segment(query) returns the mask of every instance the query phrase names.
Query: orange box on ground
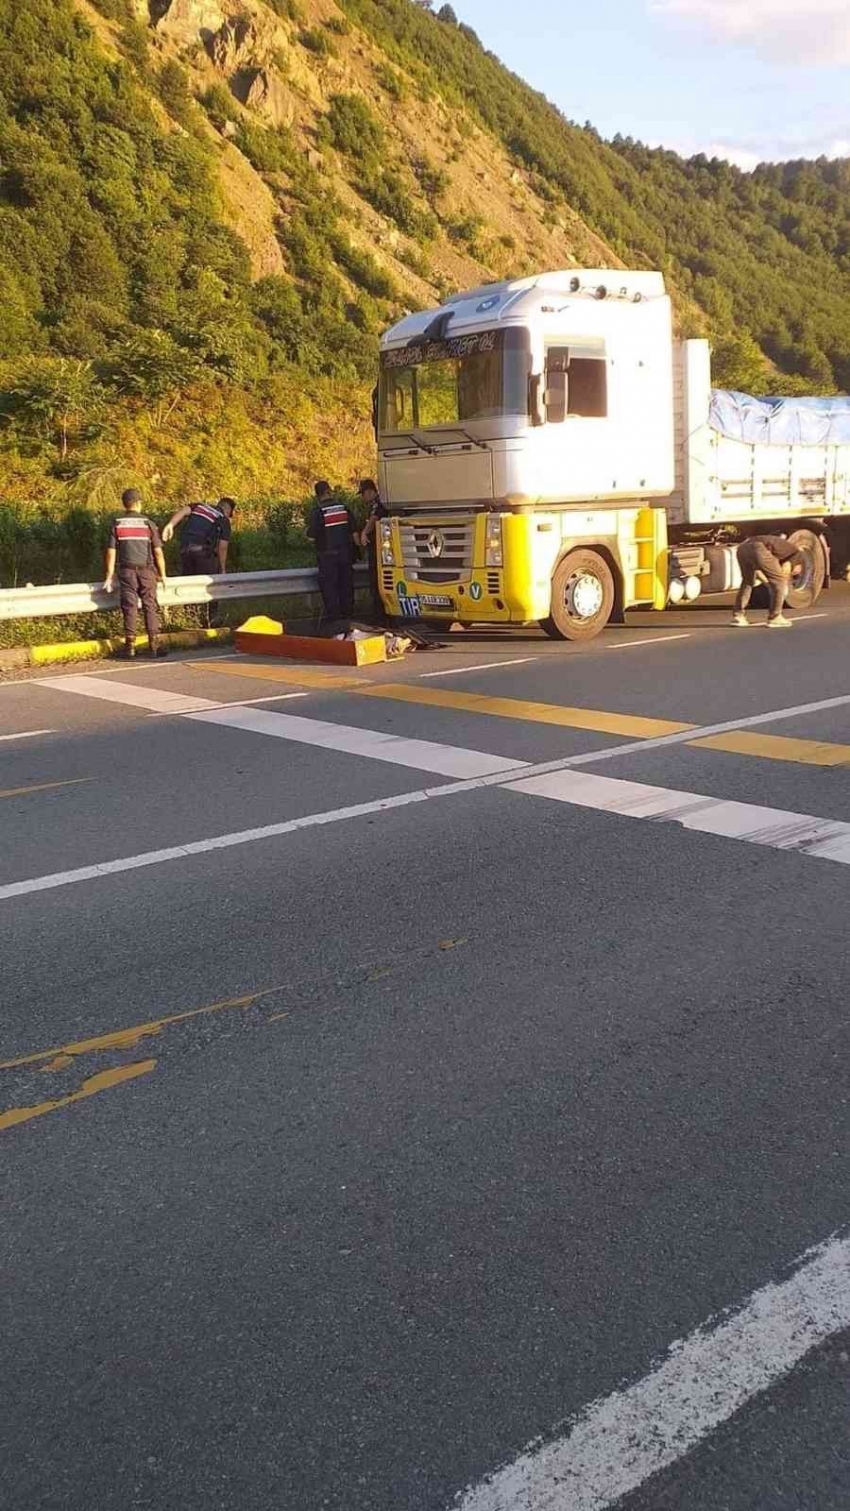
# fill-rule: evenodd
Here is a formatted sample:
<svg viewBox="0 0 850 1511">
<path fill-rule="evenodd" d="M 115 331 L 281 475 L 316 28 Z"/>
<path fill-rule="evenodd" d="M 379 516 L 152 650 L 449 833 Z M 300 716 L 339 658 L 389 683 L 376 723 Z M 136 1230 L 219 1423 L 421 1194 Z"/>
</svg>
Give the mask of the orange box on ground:
<svg viewBox="0 0 850 1511">
<path fill-rule="evenodd" d="M 386 643 L 383 634 L 353 641 L 319 637 L 288 635 L 284 625 L 261 616 L 249 620 L 235 632 L 234 643 L 237 651 L 304 661 L 311 661 L 335 665 L 359 666 L 386 662 Z"/>
</svg>

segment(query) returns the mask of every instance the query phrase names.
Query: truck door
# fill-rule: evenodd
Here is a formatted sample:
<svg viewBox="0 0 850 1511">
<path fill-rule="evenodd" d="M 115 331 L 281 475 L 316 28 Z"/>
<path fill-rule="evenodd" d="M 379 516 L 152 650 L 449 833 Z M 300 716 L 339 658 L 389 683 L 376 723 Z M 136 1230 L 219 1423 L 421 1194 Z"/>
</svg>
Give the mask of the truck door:
<svg viewBox="0 0 850 1511">
<path fill-rule="evenodd" d="M 608 408 L 608 367 L 603 339 L 587 338 L 571 342 L 556 338 L 545 343 L 545 393 L 546 423 L 542 436 L 541 492 L 546 499 L 554 502 L 571 499 L 582 500 L 617 492 L 616 467 L 611 454 Z"/>
</svg>

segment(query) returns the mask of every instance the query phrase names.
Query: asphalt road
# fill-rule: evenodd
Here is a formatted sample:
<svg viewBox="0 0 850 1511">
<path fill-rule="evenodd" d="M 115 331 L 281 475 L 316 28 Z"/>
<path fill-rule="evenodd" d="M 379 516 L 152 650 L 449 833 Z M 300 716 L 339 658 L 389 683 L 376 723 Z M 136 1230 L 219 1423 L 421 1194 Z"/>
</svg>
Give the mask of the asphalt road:
<svg viewBox="0 0 850 1511">
<path fill-rule="evenodd" d="M 0 1506 L 38 1511 L 451 1511 L 844 1511 L 850 1501 L 850 1321 L 847 953 L 850 881 L 850 590 L 838 585 L 788 633 L 730 630 L 723 610 L 637 616 L 584 649 L 523 635 L 466 635 L 395 665 L 340 674 L 226 654 L 81 669 L 0 686 L 0 1273 Z"/>
</svg>

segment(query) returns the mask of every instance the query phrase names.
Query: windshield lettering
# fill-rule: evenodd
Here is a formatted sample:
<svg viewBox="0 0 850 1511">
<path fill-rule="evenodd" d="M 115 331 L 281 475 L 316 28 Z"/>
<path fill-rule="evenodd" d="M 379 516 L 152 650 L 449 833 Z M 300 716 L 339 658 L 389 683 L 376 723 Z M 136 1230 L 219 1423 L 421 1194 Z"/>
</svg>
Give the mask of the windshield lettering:
<svg viewBox="0 0 850 1511">
<path fill-rule="evenodd" d="M 379 403 L 380 428 L 383 433 L 449 428 L 475 421 L 527 415 L 530 348 L 528 333 L 519 327 L 502 330 L 488 330 L 382 352 Z"/>
</svg>

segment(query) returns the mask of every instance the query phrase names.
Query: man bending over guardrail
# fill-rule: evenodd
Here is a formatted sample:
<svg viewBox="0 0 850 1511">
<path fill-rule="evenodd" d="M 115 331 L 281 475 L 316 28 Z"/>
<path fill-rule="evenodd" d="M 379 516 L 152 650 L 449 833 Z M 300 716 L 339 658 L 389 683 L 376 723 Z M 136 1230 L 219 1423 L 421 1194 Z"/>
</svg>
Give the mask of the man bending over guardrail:
<svg viewBox="0 0 850 1511">
<path fill-rule="evenodd" d="M 182 575 L 216 575 L 225 572 L 228 548 L 232 533 L 231 518 L 236 506 L 235 499 L 224 497 L 215 504 L 198 502 L 182 507 L 173 514 L 163 529 L 162 538 L 166 544 L 170 541 L 178 524 L 182 525 L 180 536 L 180 558 Z"/>
</svg>

